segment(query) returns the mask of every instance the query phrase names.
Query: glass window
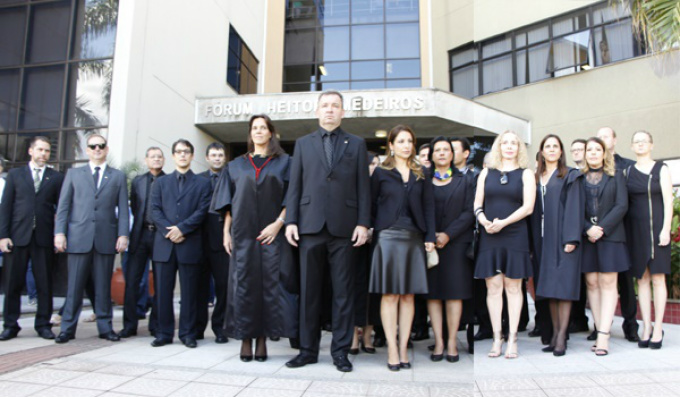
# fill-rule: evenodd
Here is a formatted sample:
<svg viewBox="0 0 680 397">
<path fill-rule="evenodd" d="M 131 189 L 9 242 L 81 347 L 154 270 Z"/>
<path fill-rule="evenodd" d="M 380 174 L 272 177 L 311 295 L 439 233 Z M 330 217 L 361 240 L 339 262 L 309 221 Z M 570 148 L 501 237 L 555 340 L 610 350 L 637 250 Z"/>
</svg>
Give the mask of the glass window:
<svg viewBox="0 0 680 397">
<path fill-rule="evenodd" d="M 288 64 L 314 63 L 314 59 L 316 38 L 315 37 L 315 29 L 301 29 L 299 30 L 292 30 L 286 31 L 285 42 L 285 63 Z"/>
<path fill-rule="evenodd" d="M 314 88 L 314 84 L 307 83 L 305 84 L 284 84 L 283 88 L 283 92 L 298 92 L 315 91 Z"/>
<path fill-rule="evenodd" d="M 386 83 L 386 88 L 416 88 L 421 87 L 421 81 L 418 79 L 404 79 L 400 80 L 387 80 Z"/>
<path fill-rule="evenodd" d="M 478 65 L 474 65 L 466 67 L 457 70 L 452 73 L 452 78 L 453 92 L 458 95 L 467 98 L 472 98 L 479 95 L 478 88 Z"/>
<path fill-rule="evenodd" d="M 351 85 L 351 89 L 356 90 L 379 89 L 385 88 L 385 80 L 374 80 L 372 81 L 352 81 L 350 85 Z"/>
<path fill-rule="evenodd" d="M 286 11 L 286 24 L 287 28 L 313 27 L 317 25 L 318 15 L 315 0 L 287 0 Z"/>
<path fill-rule="evenodd" d="M 384 0 L 351 0 L 352 8 L 352 24 L 373 23 L 380 23 L 384 21 Z"/>
<path fill-rule="evenodd" d="M 419 4 L 418 0 L 388 0 L 386 3 L 386 19 L 388 22 L 409 21 L 417 21 L 419 18 Z"/>
<path fill-rule="evenodd" d="M 29 29 L 29 43 L 27 51 L 27 62 L 33 63 L 46 62 L 65 60 L 66 56 L 68 40 L 70 11 L 71 7 L 70 1 L 60 1 L 53 3 L 48 3 L 36 5 L 32 7 L 31 18 Z"/>
<path fill-rule="evenodd" d="M 16 134 L 0 134 L 0 155 L 4 156 L 7 161 L 13 162 L 14 160 L 15 154 L 14 154 L 16 138 Z"/>
<path fill-rule="evenodd" d="M 67 126 L 86 127 L 103 126 L 108 125 L 112 69 L 112 61 L 105 61 L 81 62 L 70 66 L 68 97 L 68 103 Z"/>
<path fill-rule="evenodd" d="M 349 20 L 349 0 L 318 0 L 319 8 L 318 10 L 320 23 L 327 26 L 330 25 L 339 25 L 348 24 Z"/>
<path fill-rule="evenodd" d="M 61 109 L 65 67 L 63 65 L 37 68 L 29 68 L 25 70 L 22 104 L 19 122 L 19 129 L 27 129 L 54 128 L 59 126 Z"/>
<path fill-rule="evenodd" d="M 327 63 L 319 66 L 319 77 L 321 81 L 350 80 L 350 64 L 347 62 L 343 62 L 341 63 Z"/>
<path fill-rule="evenodd" d="M 553 22 L 553 37 L 557 37 L 566 34 L 588 28 L 588 22 L 587 11 L 583 11 L 578 14 L 570 16 Z"/>
<path fill-rule="evenodd" d="M 259 63 L 252 53 L 235 30 L 230 25 L 230 32 L 227 67 L 227 82 L 238 94 L 251 94 L 257 92 L 257 75 Z"/>
<path fill-rule="evenodd" d="M 476 62 L 478 58 L 477 56 L 478 52 L 476 47 L 473 47 L 466 50 L 461 50 L 463 51 L 453 53 L 451 57 L 451 66 L 454 68 L 473 62 Z"/>
<path fill-rule="evenodd" d="M 75 27 L 74 45 L 73 45 L 71 57 L 76 59 L 97 58 L 111 57 L 113 56 L 117 23 L 117 4 L 109 1 L 93 0 L 77 1 L 77 17 Z"/>
<path fill-rule="evenodd" d="M 16 118 L 19 101 L 19 69 L 12 69 L 8 70 L 0 70 L 0 132 L 12 131 L 16 130 Z"/>
<path fill-rule="evenodd" d="M 625 8 L 621 7 L 618 3 L 611 4 L 604 4 L 603 6 L 596 8 L 593 12 L 593 18 L 594 24 L 600 24 L 619 20 L 626 17 L 630 16 L 629 12 Z"/>
<path fill-rule="evenodd" d="M 0 66 L 8 66 L 21 64 L 23 55 L 25 33 L 26 15 L 26 7 L 19 7 L 15 8 L 5 8 L 0 11 L 0 37 L 3 38 L 0 42 Z"/>
<path fill-rule="evenodd" d="M 512 65 L 512 55 L 508 55 L 483 62 L 483 93 L 486 94 L 492 92 L 499 91 L 513 86 Z"/>
<path fill-rule="evenodd" d="M 588 64 L 588 52 L 590 40 L 590 31 L 583 31 L 581 32 L 569 35 L 554 41 L 551 49 L 552 61 L 547 68 L 551 71 L 559 70 L 580 65 Z"/>
<path fill-rule="evenodd" d="M 347 82 L 335 82 L 319 84 L 319 90 L 323 91 L 324 90 L 336 90 L 338 91 L 349 90 L 350 86 L 350 84 L 347 80 Z"/>
<path fill-rule="evenodd" d="M 308 82 L 315 81 L 316 77 L 314 65 L 296 65 L 294 66 L 288 66 L 284 67 L 284 80 L 287 82 Z"/>
<path fill-rule="evenodd" d="M 362 62 L 352 62 L 351 67 L 351 79 L 354 80 L 379 79 L 385 78 L 385 61 L 364 61 Z"/>
<path fill-rule="evenodd" d="M 596 56 L 596 63 L 598 66 L 625 59 L 633 58 L 635 45 L 631 22 L 629 19 L 618 23 L 607 25 L 603 28 L 596 29 L 594 37 L 594 44 Z"/>
<path fill-rule="evenodd" d="M 516 56 L 517 74 L 517 84 L 519 85 L 542 80 L 551 77 L 548 67 L 550 52 L 550 43 L 530 47 L 528 50 L 518 51 Z"/>
<path fill-rule="evenodd" d="M 385 57 L 384 44 L 384 25 L 365 25 L 363 26 L 352 26 L 352 36 L 351 40 L 352 44 L 351 49 L 351 57 L 356 60 L 363 59 L 381 59 Z"/>
<path fill-rule="evenodd" d="M 386 58 L 415 58 L 420 56 L 419 41 L 419 28 L 417 23 L 411 24 L 390 24 L 386 25 L 387 45 Z"/>
<path fill-rule="evenodd" d="M 328 27 L 319 29 L 319 35 L 317 43 L 320 47 L 318 54 L 322 57 L 318 60 L 321 62 L 330 61 L 343 61 L 349 59 L 349 27 L 343 26 L 345 27 Z"/>
<path fill-rule="evenodd" d="M 414 60 L 388 60 L 386 63 L 386 75 L 388 79 L 395 78 L 413 78 L 420 77 L 420 60 L 416 59 Z"/>
<path fill-rule="evenodd" d="M 503 53 L 510 51 L 512 48 L 511 35 L 507 35 L 489 42 L 482 45 L 482 54 L 483 58 L 487 58 Z"/>
</svg>

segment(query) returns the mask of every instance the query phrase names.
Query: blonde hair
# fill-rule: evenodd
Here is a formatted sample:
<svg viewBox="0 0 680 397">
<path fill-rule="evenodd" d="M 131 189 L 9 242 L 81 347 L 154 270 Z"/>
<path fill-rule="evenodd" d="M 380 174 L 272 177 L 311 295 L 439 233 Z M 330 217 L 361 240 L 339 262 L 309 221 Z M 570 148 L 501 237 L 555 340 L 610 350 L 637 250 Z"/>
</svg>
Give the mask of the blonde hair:
<svg viewBox="0 0 680 397">
<path fill-rule="evenodd" d="M 528 167 L 528 155 L 526 147 L 516 132 L 509 130 L 507 130 L 497 136 L 493 143 L 492 147 L 489 153 L 489 159 L 487 167 L 491 169 L 499 169 L 502 165 L 501 143 L 505 135 L 510 134 L 514 135 L 517 139 L 518 145 L 517 162 L 519 167 L 524 169 Z"/>
<path fill-rule="evenodd" d="M 603 172 L 610 176 L 615 176 L 616 170 L 615 164 L 615 160 L 613 154 L 606 147 L 605 143 L 600 138 L 594 137 L 590 137 L 586 142 L 586 152 L 589 143 L 593 142 L 599 145 L 603 148 L 604 157 L 603 166 Z M 590 171 L 591 169 L 586 159 L 583 163 L 581 170 L 584 174 Z"/>
<path fill-rule="evenodd" d="M 416 175 L 417 179 L 424 179 L 424 174 L 421 165 L 418 164 L 415 159 L 416 153 L 416 148 L 415 144 L 416 140 L 415 134 L 411 128 L 405 125 L 397 125 L 389 132 L 387 140 L 388 143 L 386 151 L 386 158 L 381 164 L 381 168 L 388 170 L 393 170 L 396 166 L 396 161 L 389 147 L 389 143 L 393 144 L 399 134 L 404 131 L 410 134 L 413 142 L 413 149 L 407 161 L 409 169 Z"/>
</svg>

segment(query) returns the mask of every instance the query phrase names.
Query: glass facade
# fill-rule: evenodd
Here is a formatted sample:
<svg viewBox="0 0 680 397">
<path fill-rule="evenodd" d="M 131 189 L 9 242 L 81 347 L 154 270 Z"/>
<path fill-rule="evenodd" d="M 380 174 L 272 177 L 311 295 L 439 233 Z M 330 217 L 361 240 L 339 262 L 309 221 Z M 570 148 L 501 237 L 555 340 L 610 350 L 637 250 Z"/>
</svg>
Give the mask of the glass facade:
<svg viewBox="0 0 680 397">
<path fill-rule="evenodd" d="M 361 89 L 421 87 L 419 21 L 419 0 L 288 0 L 286 12 L 285 48 L 284 63 L 283 92 Z"/>
<path fill-rule="evenodd" d="M 253 94 L 257 92 L 257 75 L 259 63 L 235 29 L 230 24 L 228 57 L 227 68 L 227 82 L 238 94 Z"/>
<path fill-rule="evenodd" d="M 450 77 L 451 91 L 461 96 L 469 98 L 502 90 L 512 87 L 579 72 L 583 70 L 634 57 L 645 53 L 634 34 L 630 15 L 621 6 L 610 6 L 607 1 L 543 21 L 481 42 L 468 44 L 450 51 Z"/>
<path fill-rule="evenodd" d="M 107 135 L 118 5 L 118 0 L 63 0 L 31 1 L 9 0 L 0 2 L 0 47 L 0 154 L 6 158 L 11 166 L 25 163 L 29 160 L 27 151 L 30 138 L 39 135 L 47 136 L 53 144 L 50 162 L 57 168 L 65 169 L 80 161 L 87 161 L 85 150 L 85 137 L 94 132 Z"/>
</svg>

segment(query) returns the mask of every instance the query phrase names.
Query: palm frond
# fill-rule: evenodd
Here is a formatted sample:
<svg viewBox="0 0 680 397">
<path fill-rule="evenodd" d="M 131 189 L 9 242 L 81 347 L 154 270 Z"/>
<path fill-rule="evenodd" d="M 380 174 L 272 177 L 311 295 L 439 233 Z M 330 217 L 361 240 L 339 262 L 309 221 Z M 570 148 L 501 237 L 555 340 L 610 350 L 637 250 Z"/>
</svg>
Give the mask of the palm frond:
<svg viewBox="0 0 680 397">
<path fill-rule="evenodd" d="M 633 24 L 636 33 L 640 39 L 651 52 L 658 52 L 680 47 L 680 0 L 610 0 L 610 4 L 615 5 L 620 5 L 630 10 Z"/>
</svg>

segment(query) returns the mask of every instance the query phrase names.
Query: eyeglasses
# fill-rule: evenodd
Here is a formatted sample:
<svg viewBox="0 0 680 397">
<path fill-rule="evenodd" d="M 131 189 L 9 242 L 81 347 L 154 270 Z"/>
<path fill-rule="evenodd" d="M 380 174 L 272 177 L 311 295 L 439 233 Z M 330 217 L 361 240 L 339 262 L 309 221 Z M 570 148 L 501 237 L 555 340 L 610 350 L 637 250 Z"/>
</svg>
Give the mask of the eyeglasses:
<svg viewBox="0 0 680 397">
<path fill-rule="evenodd" d="M 184 154 L 184 155 L 188 155 L 194 153 L 189 149 L 178 149 L 180 150 L 175 150 L 174 153 L 179 155 Z"/>
<path fill-rule="evenodd" d="M 501 174 L 500 181 L 501 185 L 506 185 L 508 182 L 508 177 L 506 173 L 505 172 L 501 172 Z"/>
<path fill-rule="evenodd" d="M 101 143 L 97 144 L 88 144 L 87 147 L 92 150 L 94 150 L 98 148 L 102 150 L 106 148 L 107 144 L 105 143 Z"/>
</svg>

